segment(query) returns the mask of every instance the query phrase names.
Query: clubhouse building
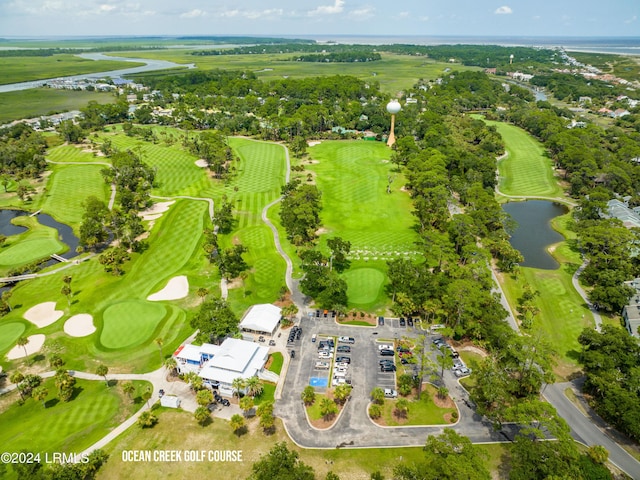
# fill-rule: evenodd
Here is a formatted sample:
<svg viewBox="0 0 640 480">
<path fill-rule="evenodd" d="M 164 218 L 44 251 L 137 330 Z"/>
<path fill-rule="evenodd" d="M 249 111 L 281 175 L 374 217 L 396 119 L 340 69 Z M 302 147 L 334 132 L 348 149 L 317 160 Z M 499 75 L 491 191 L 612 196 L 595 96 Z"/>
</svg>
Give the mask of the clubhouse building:
<svg viewBox="0 0 640 480">
<path fill-rule="evenodd" d="M 218 388 L 221 394 L 232 396 L 233 392 L 232 383 L 235 378 L 247 379 L 254 376 L 258 376 L 267 380 L 273 381 L 273 373 L 264 371 L 263 368 L 268 358 L 269 347 L 263 346 L 253 342 L 231 338 L 226 338 L 221 345 L 205 344 L 199 345 L 187 344 L 180 347 L 173 355 L 175 359 L 179 373 L 183 374 L 194 372 L 203 379 L 203 383 L 212 388 Z"/>
<path fill-rule="evenodd" d="M 247 312 L 239 325 L 240 330 L 245 332 L 273 336 L 280 323 L 282 316 L 280 307 L 270 304 L 258 304 L 252 306 Z"/>
</svg>

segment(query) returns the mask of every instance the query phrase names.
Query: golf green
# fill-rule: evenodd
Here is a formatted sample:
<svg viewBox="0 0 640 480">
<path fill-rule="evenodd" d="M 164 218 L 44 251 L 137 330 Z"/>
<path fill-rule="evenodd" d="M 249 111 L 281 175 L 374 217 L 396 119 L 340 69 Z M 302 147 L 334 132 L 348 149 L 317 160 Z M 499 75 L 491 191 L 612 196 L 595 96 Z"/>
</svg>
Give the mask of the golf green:
<svg viewBox="0 0 640 480">
<path fill-rule="evenodd" d="M 359 305 L 370 304 L 376 300 L 383 286 L 385 279 L 385 275 L 379 270 L 372 268 L 358 268 L 346 272 L 343 277 L 348 286 L 347 294 L 348 292 L 349 303 Z"/>
<path fill-rule="evenodd" d="M 52 238 L 36 238 L 38 239 L 28 240 L 15 244 L 4 250 L 0 254 L 0 266 L 9 266 L 26 264 L 41 258 L 47 257 L 54 253 L 62 252 L 64 245 Z"/>
<path fill-rule="evenodd" d="M 0 326 L 0 352 L 1 352 L 13 345 L 16 340 L 22 335 L 26 328 L 24 324 L 17 322 L 10 322 Z"/>
<path fill-rule="evenodd" d="M 125 348 L 146 342 L 167 313 L 164 305 L 143 301 L 125 301 L 109 306 L 103 313 L 104 326 L 101 334 L 100 341 L 104 347 L 112 349 Z"/>
</svg>

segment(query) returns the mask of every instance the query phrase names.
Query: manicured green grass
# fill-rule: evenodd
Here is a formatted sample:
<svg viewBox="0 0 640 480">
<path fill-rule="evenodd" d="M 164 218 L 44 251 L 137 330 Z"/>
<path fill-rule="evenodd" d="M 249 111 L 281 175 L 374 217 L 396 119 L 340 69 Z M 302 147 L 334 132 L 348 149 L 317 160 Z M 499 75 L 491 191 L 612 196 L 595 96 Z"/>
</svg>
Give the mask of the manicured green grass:
<svg viewBox="0 0 640 480">
<path fill-rule="evenodd" d="M 47 160 L 54 162 L 85 162 L 89 163 L 93 162 L 110 163 L 109 157 L 98 156 L 90 151 L 85 150 L 85 146 L 68 144 L 66 145 L 62 145 L 49 149 L 46 156 Z M 106 168 L 106 165 L 101 165 L 101 168 Z"/>
<path fill-rule="evenodd" d="M 270 366 L 269 365 L 269 370 L 279 375 L 280 375 L 284 361 L 283 354 L 279 352 L 275 352 L 270 355 L 272 359 L 272 362 Z"/>
<path fill-rule="evenodd" d="M 96 359 L 114 368 L 120 368 L 126 371 L 149 371 L 158 367 L 159 359 L 157 347 L 152 339 L 163 337 L 165 352 L 171 352 L 191 333 L 186 320 L 186 308 L 196 303 L 192 297 L 182 301 L 158 304 L 148 303 L 151 309 L 164 309 L 154 325 L 145 318 L 133 318 L 124 312 L 130 319 L 129 323 L 107 314 L 107 319 L 102 318 L 104 313 L 112 305 L 122 302 L 147 304 L 146 297 L 164 286 L 169 279 L 178 274 L 204 275 L 208 273 L 200 248 L 201 233 L 204 227 L 207 208 L 204 202 L 178 200 L 156 223 L 149 240 L 149 247 L 142 254 L 136 253 L 126 265 L 126 275 L 118 277 L 105 273 L 101 265 L 95 260 L 79 264 L 55 274 L 20 283 L 13 289 L 12 304 L 17 307 L 2 319 L 2 323 L 21 318 L 26 309 L 44 301 L 55 301 L 66 306 L 66 300 L 61 293 L 63 275 L 71 275 L 73 296 L 69 314 L 90 313 L 98 330 L 97 334 L 82 338 L 71 338 L 62 332 L 63 320 L 42 330 L 47 336 L 47 345 L 58 345 L 67 361 L 67 367 L 74 369 L 86 369 Z M 116 350 L 105 351 L 98 339 L 104 339 L 108 348 L 121 347 Z M 133 329 L 137 344 L 129 343 L 131 337 L 127 330 Z"/>
<path fill-rule="evenodd" d="M 0 93 L 0 124 L 25 118 L 33 118 L 83 108 L 92 100 L 100 104 L 113 103 L 117 97 L 112 93 L 62 90 L 43 88 L 38 88 L 11 92 Z"/>
<path fill-rule="evenodd" d="M 61 252 L 64 247 L 60 242 L 53 238 L 40 238 L 30 240 L 22 241 L 0 251 L 0 268 L 4 268 L 28 263 L 43 258 L 49 257 L 51 254 Z"/>
<path fill-rule="evenodd" d="M 26 327 L 24 323 L 16 322 L 11 322 L 0 325 L 0 352 L 13 346 L 15 342 L 22 334 L 25 330 Z"/>
<path fill-rule="evenodd" d="M 546 155 L 543 145 L 521 128 L 507 123 L 484 120 L 488 125 L 495 126 L 498 132 L 502 136 L 505 143 L 508 156 L 499 162 L 500 186 L 500 191 L 506 195 L 530 196 L 555 198 L 561 196 L 562 191 L 557 181 L 554 177 L 551 167 L 551 161 Z"/>
<path fill-rule="evenodd" d="M 136 67 L 143 64 L 138 63 L 104 60 L 97 61 L 86 59 L 70 54 L 58 54 L 47 57 L 34 57 L 30 56 L 20 57 L 2 57 L 2 76 L 0 80 L 0 84 L 5 84 L 44 79 L 50 79 L 58 77 Z"/>
<path fill-rule="evenodd" d="M 371 310 L 385 305 L 386 299 L 382 286 L 386 277 L 386 261 L 397 257 L 413 255 L 417 235 L 412 228 L 415 222 L 411 214 L 412 208 L 409 194 L 400 190 L 404 182 L 402 176 L 394 171 L 389 161 L 391 151 L 384 143 L 357 141 L 326 141 L 309 149 L 309 156 L 316 162 L 306 167 L 315 174 L 317 186 L 323 193 L 321 219 L 327 233 L 321 236 L 320 247 L 326 250 L 326 239 L 337 235 L 351 243 L 352 269 L 346 274 L 350 306 Z M 387 193 L 388 176 L 394 177 L 390 194 Z"/>
<path fill-rule="evenodd" d="M 30 452 L 55 452 L 78 453 L 107 434 L 116 426 L 141 406 L 124 398 L 116 386 L 106 387 L 104 381 L 95 381 L 77 380 L 73 399 L 69 402 L 58 401 L 54 379 L 49 379 L 43 382 L 49 393 L 44 405 L 30 398 L 25 401 L 24 405 L 13 404 L 0 415 L 0 442 L 3 446 L 4 451 L 17 452 L 24 449 Z M 136 391 L 132 397 L 138 397 L 148 383 L 135 380 Z M 17 401 L 19 396 L 12 394 Z"/>
<path fill-rule="evenodd" d="M 320 409 L 321 400 L 327 396 L 316 392 L 315 399 L 314 403 L 308 406 L 305 406 L 306 411 L 308 416 L 311 421 L 321 420 L 323 417 L 321 414 L 321 407 Z"/>
<path fill-rule="evenodd" d="M 260 395 L 257 395 L 254 399 L 255 405 L 259 405 L 264 402 L 273 402 L 275 399 L 275 394 L 276 384 L 269 382 L 263 382 L 263 390 Z"/>
<path fill-rule="evenodd" d="M 106 167 L 102 165 L 52 165 L 53 172 L 49 180 L 46 191 L 40 201 L 35 201 L 34 208 L 41 208 L 43 212 L 48 213 L 61 222 L 69 225 L 76 230 L 82 222 L 84 211 L 83 203 L 89 196 L 93 196 L 106 203 L 109 199 L 110 191 L 109 186 L 105 183 L 100 171 Z"/>
<path fill-rule="evenodd" d="M 400 419 L 395 415 L 394 411 L 395 405 L 397 400 L 385 400 L 383 407 L 383 411 L 382 418 L 386 426 L 417 425 L 437 425 L 450 424 L 444 418 L 445 414 L 456 412 L 457 408 L 442 408 L 435 405 L 433 398 L 436 393 L 436 389 L 431 385 L 426 385 L 419 401 L 408 397 L 409 403 L 409 409 L 406 418 Z"/>
<path fill-rule="evenodd" d="M 260 78 L 266 81 L 280 79 L 285 76 L 291 78 L 305 78 L 318 76 L 349 75 L 371 83 L 379 83 L 382 90 L 393 94 L 412 87 L 420 79 L 434 79 L 442 75 L 447 68 L 453 68 L 450 64 L 437 62 L 422 56 L 397 55 L 381 52 L 382 60 L 374 62 L 360 63 L 316 63 L 289 61 L 296 54 L 242 55 L 190 56 L 190 50 L 171 49 L 171 50 L 158 51 L 117 53 L 116 55 L 143 58 L 154 58 L 168 60 L 183 64 L 195 63 L 200 70 L 224 69 L 229 70 L 251 70 Z M 454 65 L 457 71 L 480 70 L 476 67 L 467 67 L 460 65 Z"/>
<path fill-rule="evenodd" d="M 280 189 L 284 185 L 286 164 L 282 145 L 253 141 L 241 138 L 230 138 L 229 142 L 240 157 L 237 174 L 227 185 L 218 182 L 210 191 L 216 202 L 221 201 L 223 194 L 234 205 L 235 215 L 238 220 L 236 227 L 230 234 L 220 236 L 221 245 L 226 248 L 236 241 L 249 248 L 244 258 L 252 267 L 241 288 L 234 288 L 229 291 L 229 299 L 235 311 L 241 312 L 254 303 L 271 303 L 279 297 L 281 289 L 284 285 L 285 263 L 276 251 L 272 232 L 261 219 L 262 208 L 280 196 Z"/>
<path fill-rule="evenodd" d="M 347 292 L 350 304 L 355 306 L 360 305 L 369 305 L 376 301 L 382 290 L 385 280 L 385 276 L 380 270 L 372 268 L 360 268 L 347 271 L 343 276 L 348 286 Z"/>
<path fill-rule="evenodd" d="M 153 191 L 153 195 L 164 196 L 173 196 L 177 195 L 200 196 L 209 186 L 206 170 L 195 165 L 196 157 L 185 151 L 179 143 L 169 146 L 162 142 L 156 144 L 124 135 L 118 129 L 116 134 L 102 134 L 99 138 L 111 140 L 113 146 L 121 150 L 131 150 L 139 154 L 146 163 L 157 169 L 156 182 L 157 186 Z M 180 131 L 173 129 L 176 135 Z M 159 139 L 163 137 L 158 134 Z"/>
<path fill-rule="evenodd" d="M 103 317 L 104 324 L 100 338 L 103 346 L 110 349 L 116 349 L 133 346 L 144 342 L 148 339 L 158 325 L 163 319 L 166 313 L 165 307 L 161 304 L 142 301 L 126 301 L 109 306 L 104 312 Z"/>
</svg>

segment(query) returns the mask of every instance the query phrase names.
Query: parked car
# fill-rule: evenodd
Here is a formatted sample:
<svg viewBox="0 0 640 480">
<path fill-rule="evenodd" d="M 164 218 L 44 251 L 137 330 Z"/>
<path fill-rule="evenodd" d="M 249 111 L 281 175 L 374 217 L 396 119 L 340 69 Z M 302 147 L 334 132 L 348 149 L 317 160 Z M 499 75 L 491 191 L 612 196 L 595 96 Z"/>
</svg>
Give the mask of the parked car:
<svg viewBox="0 0 640 480">
<path fill-rule="evenodd" d="M 380 352 L 379 352 L 381 356 L 394 356 L 394 351 L 392 350 L 380 350 Z"/>
<path fill-rule="evenodd" d="M 292 359 L 295 358 L 295 350 L 291 350 L 290 355 L 290 356 Z"/>
<path fill-rule="evenodd" d="M 384 396 L 387 398 L 397 398 L 398 394 L 399 393 L 395 390 L 387 388 L 385 388 L 384 391 Z"/>
<path fill-rule="evenodd" d="M 397 352 L 401 352 L 403 353 L 410 352 L 410 350 L 407 346 L 403 345 L 398 345 L 396 349 Z"/>
<path fill-rule="evenodd" d="M 315 343 L 317 339 L 317 334 L 313 334 L 311 338 L 311 342 Z"/>
<path fill-rule="evenodd" d="M 413 327 L 414 325 L 414 321 L 410 316 L 407 320 L 407 323 L 409 327 Z"/>
<path fill-rule="evenodd" d="M 230 406 L 230 401 L 227 399 L 222 399 L 221 401 L 222 405 L 226 407 Z"/>
<path fill-rule="evenodd" d="M 394 361 L 391 359 L 382 359 L 380 360 L 379 361 L 379 365 L 390 364 L 394 365 Z"/>
<path fill-rule="evenodd" d="M 396 366 L 393 364 L 385 364 L 380 366 L 380 370 L 383 372 L 391 372 L 396 370 Z"/>
<path fill-rule="evenodd" d="M 436 338 L 431 342 L 438 348 L 439 348 L 445 345 L 446 345 L 446 343 L 443 338 L 439 337 L 440 338 Z"/>
<path fill-rule="evenodd" d="M 378 319 L 378 325 L 380 326 L 384 326 L 385 322 L 385 320 L 383 316 L 379 316 Z"/>
<path fill-rule="evenodd" d="M 318 357 L 322 359 L 322 358 L 326 359 L 331 358 L 331 353 L 327 351 L 321 351 L 319 352 L 318 353 Z"/>
<path fill-rule="evenodd" d="M 456 377 L 460 377 L 467 376 L 471 374 L 471 369 L 470 369 L 466 367 L 461 367 L 454 369 L 453 372 Z"/>
<path fill-rule="evenodd" d="M 269 346 L 275 346 L 276 344 L 275 340 L 270 340 L 269 342 Z"/>
<path fill-rule="evenodd" d="M 351 350 L 350 346 L 346 345 L 339 345 L 337 348 L 337 352 L 346 353 L 350 353 L 351 351 Z"/>
<path fill-rule="evenodd" d="M 318 361 L 315 363 L 315 367 L 316 369 L 327 370 L 330 368 L 330 363 L 328 362 L 322 361 Z"/>
<path fill-rule="evenodd" d="M 378 346 L 379 350 L 393 350 L 393 345 L 389 344 L 379 344 Z"/>
<path fill-rule="evenodd" d="M 344 343 L 353 344 L 355 343 L 355 339 L 353 337 L 341 336 L 338 338 L 338 342 Z"/>
<path fill-rule="evenodd" d="M 400 317 L 402 318 L 399 319 L 399 323 L 401 327 L 402 327 L 406 326 L 406 322 L 405 318 Z"/>
<path fill-rule="evenodd" d="M 341 363 L 351 364 L 351 360 L 350 357 L 342 356 L 336 358 L 336 362 Z"/>
<path fill-rule="evenodd" d="M 208 404 L 207 407 L 210 412 L 213 412 L 216 408 L 218 403 L 212 402 Z"/>
</svg>

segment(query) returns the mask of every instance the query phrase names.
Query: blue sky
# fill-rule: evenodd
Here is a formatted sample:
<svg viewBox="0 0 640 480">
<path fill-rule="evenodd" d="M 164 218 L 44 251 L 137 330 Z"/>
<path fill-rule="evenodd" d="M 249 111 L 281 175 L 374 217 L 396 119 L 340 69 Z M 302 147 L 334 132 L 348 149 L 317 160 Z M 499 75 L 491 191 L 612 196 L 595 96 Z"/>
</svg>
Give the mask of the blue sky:
<svg viewBox="0 0 640 480">
<path fill-rule="evenodd" d="M 73 35 L 252 35 L 389 35 L 552 36 L 640 36 L 640 0 L 390 0 L 386 1 L 376 0 L 0 0 L 0 36 Z"/>
</svg>

